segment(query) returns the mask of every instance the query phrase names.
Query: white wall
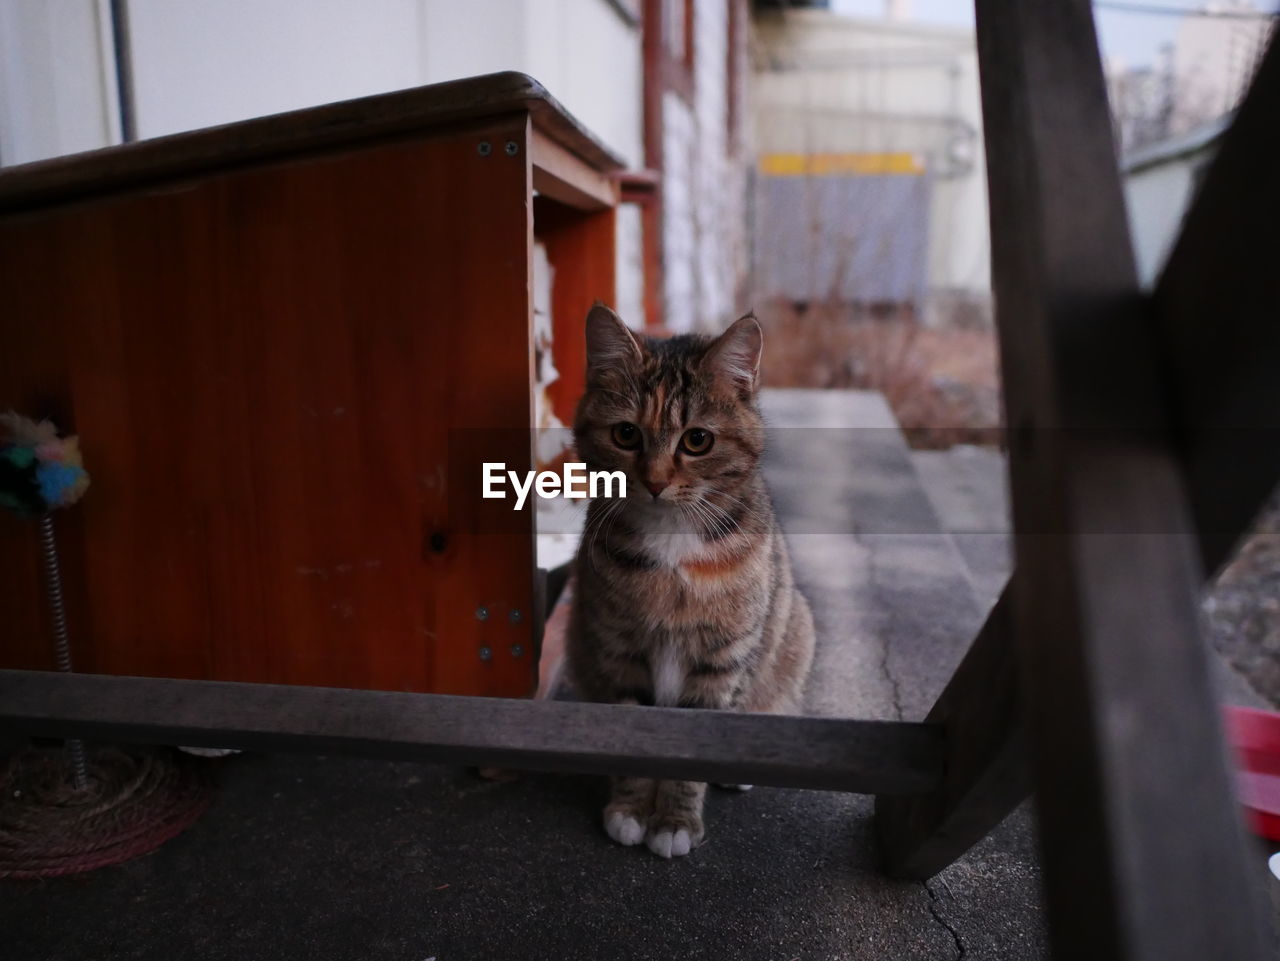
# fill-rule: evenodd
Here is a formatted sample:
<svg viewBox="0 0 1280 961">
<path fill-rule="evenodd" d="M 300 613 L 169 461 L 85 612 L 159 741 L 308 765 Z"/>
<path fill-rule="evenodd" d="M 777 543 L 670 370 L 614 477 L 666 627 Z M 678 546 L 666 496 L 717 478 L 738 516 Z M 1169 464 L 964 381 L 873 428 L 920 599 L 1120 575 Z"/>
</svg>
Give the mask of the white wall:
<svg viewBox="0 0 1280 961">
<path fill-rule="evenodd" d="M 640 96 L 641 68 L 639 35 L 603 0 L 327 0 L 130 0 L 139 134 L 154 136 L 402 88 L 504 70 L 525 71 L 539 80 L 596 135 L 632 162 L 639 162 L 641 140 Z"/>
<path fill-rule="evenodd" d="M 129 10 L 138 136 L 147 138 L 417 85 L 424 82 L 419 39 L 419 0 L 310 0 L 305 5 L 285 0 L 129 0 Z"/>
<path fill-rule="evenodd" d="M 106 0 L 0 0 L 0 164 L 17 164 L 104 146 L 119 141 L 119 124 L 116 105 L 110 20 Z"/>
<path fill-rule="evenodd" d="M 728 142 L 728 15 L 725 0 L 698 0 L 694 5 L 694 76 L 692 104 L 672 90 L 664 95 L 664 318 L 671 331 L 719 330 L 751 305 L 737 302 L 748 259 L 745 208 L 745 163 Z"/>
</svg>

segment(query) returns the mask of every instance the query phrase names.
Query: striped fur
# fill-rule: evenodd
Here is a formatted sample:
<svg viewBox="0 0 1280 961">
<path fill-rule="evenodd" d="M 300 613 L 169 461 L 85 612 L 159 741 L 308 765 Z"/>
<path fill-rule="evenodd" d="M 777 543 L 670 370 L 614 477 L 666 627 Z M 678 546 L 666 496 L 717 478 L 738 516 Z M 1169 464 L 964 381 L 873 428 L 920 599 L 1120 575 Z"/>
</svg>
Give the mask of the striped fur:
<svg viewBox="0 0 1280 961">
<path fill-rule="evenodd" d="M 597 304 L 587 318 L 588 374 L 574 429 L 578 454 L 591 470 L 621 470 L 629 477 L 625 499 L 593 501 L 575 563 L 577 586 L 568 637 L 568 664 L 579 690 L 586 698 L 602 702 L 784 713 L 798 710 L 813 651 L 813 624 L 808 605 L 794 585 L 787 550 L 758 467 L 763 448 L 763 424 L 755 396 L 762 333 L 754 317 L 744 317 L 717 339 L 687 335 L 658 340 L 634 336 L 613 312 Z M 683 854 L 702 841 L 704 784 L 617 777 L 604 815 L 607 832 L 622 844 L 645 843 L 664 857 Z M 692 428 L 709 432 L 713 440 L 706 452 L 696 455 L 679 445 Z M 619 424 L 635 425 L 637 449 L 626 449 L 614 433 Z"/>
</svg>

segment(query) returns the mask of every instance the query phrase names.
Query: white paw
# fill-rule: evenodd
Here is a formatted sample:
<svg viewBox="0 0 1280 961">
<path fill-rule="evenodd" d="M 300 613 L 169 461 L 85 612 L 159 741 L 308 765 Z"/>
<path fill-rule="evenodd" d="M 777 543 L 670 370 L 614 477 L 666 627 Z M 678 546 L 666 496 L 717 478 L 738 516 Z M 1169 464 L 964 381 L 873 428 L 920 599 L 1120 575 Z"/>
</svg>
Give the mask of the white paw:
<svg viewBox="0 0 1280 961">
<path fill-rule="evenodd" d="M 718 784 L 717 786 L 726 790 L 734 790 L 742 792 L 750 791 L 754 786 L 750 784 Z"/>
<path fill-rule="evenodd" d="M 684 829 L 678 829 L 673 832 L 667 828 L 649 834 L 646 839 L 647 846 L 654 853 L 666 859 L 687 855 L 691 848 L 691 838 L 689 832 Z"/>
<path fill-rule="evenodd" d="M 644 837 L 645 832 L 644 828 L 637 819 L 620 811 L 614 811 L 606 813 L 604 825 L 606 832 L 616 842 L 626 846 L 631 846 L 640 842 Z"/>
</svg>

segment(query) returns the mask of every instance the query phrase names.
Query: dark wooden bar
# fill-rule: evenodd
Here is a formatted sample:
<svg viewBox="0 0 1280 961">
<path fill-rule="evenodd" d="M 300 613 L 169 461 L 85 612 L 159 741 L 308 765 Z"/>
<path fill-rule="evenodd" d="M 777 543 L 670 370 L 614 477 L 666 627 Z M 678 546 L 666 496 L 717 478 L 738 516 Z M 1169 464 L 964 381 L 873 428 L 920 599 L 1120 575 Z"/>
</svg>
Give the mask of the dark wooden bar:
<svg viewBox="0 0 1280 961">
<path fill-rule="evenodd" d="M 0 213 L 86 198 L 170 180 L 200 176 L 238 166 L 286 160 L 330 149 L 344 149 L 421 135 L 423 131 L 460 125 L 484 126 L 497 119 L 528 113 L 543 142 L 535 166 L 558 159 L 544 148 L 550 143 L 590 167 L 609 172 L 620 168 L 619 159 L 574 120 L 538 81 L 519 72 L 503 72 L 366 97 L 111 147 L 8 168 L 0 179 Z M 573 181 L 545 168 L 538 173 L 552 179 Z M 578 193 L 589 196 L 592 188 L 577 186 Z"/>
<path fill-rule="evenodd" d="M 978 0 L 977 33 L 990 193 L 994 277 L 1008 423 L 1018 581 L 1011 621 L 1033 763 L 1054 957 L 1143 961 L 1262 958 L 1261 916 L 1245 866 L 1242 829 L 1231 786 L 1195 603 L 1200 574 L 1148 311 L 1136 279 L 1091 8 L 1087 0 L 1029 4 L 1015 0 Z"/>
<path fill-rule="evenodd" d="M 1032 791 L 1022 718 L 1018 708 L 1016 666 L 1014 662 L 1012 612 L 1015 582 L 1011 582 L 994 606 L 973 645 L 926 719 L 946 730 L 946 768 L 943 780 L 936 791 L 915 797 L 877 798 L 876 820 L 886 870 L 891 876 L 924 880 L 940 872 L 995 828 Z"/>
<path fill-rule="evenodd" d="M 1172 399 L 1179 429 L 1179 452 L 1184 462 L 1204 567 L 1212 573 L 1222 564 L 1280 478 L 1280 270 L 1276 266 L 1277 224 L 1280 220 L 1280 178 L 1276 176 L 1275 159 L 1280 153 L 1280 46 L 1273 42 L 1192 206 L 1154 294 L 1155 320 L 1169 365 Z"/>
<path fill-rule="evenodd" d="M 0 733 L 142 743 L 244 748 L 268 752 L 322 753 L 575 773 L 624 774 L 897 795 L 934 790 L 943 773 L 942 733 L 936 725 L 775 716 L 643 707 L 220 682 L 0 670 Z"/>
</svg>

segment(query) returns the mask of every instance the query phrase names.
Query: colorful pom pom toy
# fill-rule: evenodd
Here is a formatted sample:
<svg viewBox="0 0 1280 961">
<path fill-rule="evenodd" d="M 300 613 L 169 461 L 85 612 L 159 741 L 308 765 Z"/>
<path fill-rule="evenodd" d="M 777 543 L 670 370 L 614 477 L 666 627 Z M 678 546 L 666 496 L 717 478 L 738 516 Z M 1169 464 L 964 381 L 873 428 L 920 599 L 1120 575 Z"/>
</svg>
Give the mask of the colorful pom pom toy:
<svg viewBox="0 0 1280 961">
<path fill-rule="evenodd" d="M 0 443 L 0 505 L 25 516 L 41 516 L 57 508 L 70 506 L 80 499 L 89 485 L 90 479 L 83 466 L 77 436 L 60 438 L 54 425 L 49 421 L 36 422 L 13 413 L 0 416 L 7 435 Z"/>
</svg>

